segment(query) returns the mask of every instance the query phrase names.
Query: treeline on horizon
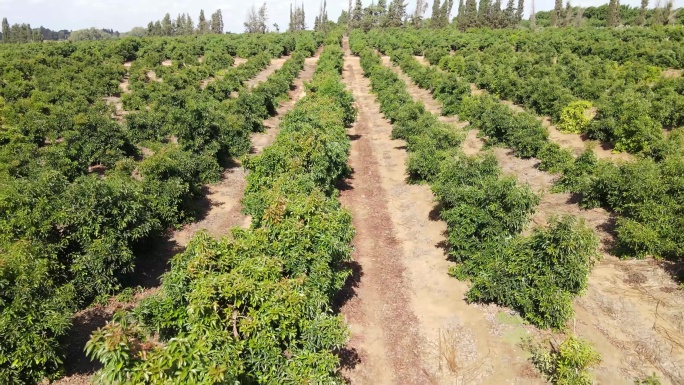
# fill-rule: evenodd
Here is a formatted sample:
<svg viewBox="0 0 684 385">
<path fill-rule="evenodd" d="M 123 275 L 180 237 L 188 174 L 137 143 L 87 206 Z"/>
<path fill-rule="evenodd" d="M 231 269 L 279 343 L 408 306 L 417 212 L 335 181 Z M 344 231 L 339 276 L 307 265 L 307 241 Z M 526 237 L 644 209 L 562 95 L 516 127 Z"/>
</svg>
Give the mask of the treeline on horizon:
<svg viewBox="0 0 684 385">
<path fill-rule="evenodd" d="M 59 41 L 68 40 L 72 34 L 72 31 L 64 29 L 58 31 L 49 29 L 42 26 L 38 28 L 32 28 L 30 24 L 24 23 L 17 23 L 10 25 L 7 18 L 3 18 L 2 23 L 2 32 L 0 32 L 0 40 L 4 43 L 22 43 L 48 41 Z M 103 34 L 110 35 L 112 38 L 121 36 L 121 32 L 110 29 L 96 29 L 92 28 L 84 31 L 96 30 Z"/>
<path fill-rule="evenodd" d="M 342 12 L 338 19 L 337 24 L 365 30 L 388 27 L 441 28 L 451 25 L 463 30 L 474 28 L 508 28 L 522 26 L 533 28 L 542 27 L 600 27 L 684 25 L 684 13 L 681 8 L 675 8 L 672 0 L 666 1 L 663 6 L 659 1 L 654 8 L 649 8 L 649 0 L 642 0 L 640 7 L 621 4 L 616 0 L 611 0 L 603 5 L 586 7 L 574 6 L 570 1 L 556 0 L 554 9 L 536 12 L 534 0 L 531 5 L 531 14 L 527 21 L 523 19 L 525 0 L 508 0 L 504 7 L 502 0 L 460 0 L 458 4 L 451 0 L 433 0 L 431 17 L 424 17 L 428 9 L 428 0 L 416 0 L 415 10 L 410 15 L 407 11 L 408 4 L 401 0 L 382 0 L 365 7 L 361 0 L 356 0 L 347 10 Z M 74 31 L 64 30 L 56 31 L 42 27 L 34 29 L 27 23 L 9 25 L 7 18 L 3 18 L 0 38 L 3 43 L 22 43 L 52 40 L 104 40 L 121 37 L 186 36 L 200 34 L 221 34 L 225 32 L 222 12 L 219 8 L 209 19 L 201 9 L 196 25 L 189 13 L 178 14 L 174 20 L 168 12 L 161 20 L 151 21 L 145 26 L 136 27 L 124 34 L 114 30 L 93 28 Z M 264 11 L 264 20 L 257 20 L 258 12 L 253 8 L 245 23 L 245 32 L 280 32 L 278 25 L 273 23 L 273 29 L 268 28 L 265 13 L 267 4 L 265 2 L 258 11 Z M 290 12 L 289 31 L 306 29 L 304 5 Z M 320 30 L 329 22 L 326 10 L 323 6 L 314 23 L 313 30 Z M 253 28 L 256 23 L 261 28 Z M 453 11 L 457 14 L 451 19 Z"/>
</svg>

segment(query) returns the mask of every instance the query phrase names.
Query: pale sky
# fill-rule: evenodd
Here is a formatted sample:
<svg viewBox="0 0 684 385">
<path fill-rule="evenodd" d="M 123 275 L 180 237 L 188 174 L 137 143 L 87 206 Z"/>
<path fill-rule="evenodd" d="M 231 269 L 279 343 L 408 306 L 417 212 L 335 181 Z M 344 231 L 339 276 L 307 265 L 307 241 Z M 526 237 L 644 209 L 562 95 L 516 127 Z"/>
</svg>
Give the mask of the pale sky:
<svg viewBox="0 0 684 385">
<path fill-rule="evenodd" d="M 41 26 L 55 30 L 65 29 L 72 30 L 92 27 L 112 29 L 125 32 L 137 26 L 146 26 L 149 21 L 161 19 L 168 11 L 174 18 L 179 13 L 190 13 L 196 24 L 200 9 L 204 9 L 208 19 L 216 9 L 222 9 L 226 32 L 243 32 L 243 22 L 249 8 L 254 4 L 260 5 L 264 1 L 242 0 L 172 0 L 168 1 L 148 0 L 0 0 L 0 17 L 7 17 L 10 23 L 30 23 L 33 28 Z M 266 0 L 269 17 L 269 27 L 274 23 L 278 23 L 282 32 L 288 28 L 290 0 Z M 299 0 L 298 3 L 304 3 L 307 19 L 307 26 L 312 29 L 314 18 L 318 12 L 320 0 Z M 348 0 L 329 0 L 328 5 L 329 18 L 336 21 L 342 10 L 348 8 Z M 571 0 L 572 5 L 590 6 L 604 4 L 609 0 Z M 536 0 L 536 11 L 552 9 L 555 0 Z M 622 0 L 622 4 L 638 5 L 641 0 Z M 415 0 L 407 0 L 409 13 L 415 6 Z M 684 0 L 675 0 L 675 7 L 681 7 Z M 525 0 L 528 11 L 532 0 Z M 363 0 L 364 6 L 370 4 L 372 0 Z M 427 0 L 430 7 L 433 1 Z M 425 16 L 430 14 L 429 8 Z M 651 0 L 653 6 L 656 0 Z M 456 15 L 455 8 L 452 17 Z"/>
</svg>

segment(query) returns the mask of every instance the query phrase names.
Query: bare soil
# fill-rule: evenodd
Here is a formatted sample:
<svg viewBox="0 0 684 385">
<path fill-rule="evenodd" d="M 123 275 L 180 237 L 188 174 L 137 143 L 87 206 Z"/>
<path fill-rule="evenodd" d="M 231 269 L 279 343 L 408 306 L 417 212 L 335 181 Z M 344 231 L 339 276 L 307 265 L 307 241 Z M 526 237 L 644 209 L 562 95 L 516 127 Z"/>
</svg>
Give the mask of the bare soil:
<svg viewBox="0 0 684 385">
<path fill-rule="evenodd" d="M 663 70 L 662 75 L 663 77 L 676 78 L 681 77 L 684 72 L 684 70 L 680 69 L 677 69 L 670 68 Z"/>
<path fill-rule="evenodd" d="M 157 77 L 156 72 L 152 70 L 150 70 L 146 72 L 147 79 L 151 81 L 159 82 L 163 82 L 163 80 L 162 79 Z"/>
<path fill-rule="evenodd" d="M 269 65 L 255 77 L 251 79 L 246 82 L 246 87 L 250 89 L 256 87 L 260 83 L 265 81 L 277 70 L 283 67 L 284 63 L 291 57 L 289 56 L 285 56 L 273 59 Z"/>
<path fill-rule="evenodd" d="M 677 267 L 667 263 L 650 260 L 635 260 L 621 261 L 608 253 L 614 240 L 614 217 L 603 209 L 584 210 L 580 208 L 570 194 L 555 194 L 550 192 L 555 176 L 538 170 L 538 160 L 516 158 L 509 149 L 493 148 L 494 153 L 504 173 L 516 176 L 521 183 L 526 183 L 543 198 L 531 220 L 530 226 L 545 226 L 549 218 L 555 215 L 569 214 L 583 219 L 590 228 L 594 229 L 601 240 L 600 252 L 602 259 L 591 272 L 587 292 L 575 301 L 575 318 L 571 325 L 571 330 L 592 342 L 603 358 L 603 363 L 594 371 L 596 380 L 602 384 L 633 384 L 635 378 L 656 373 L 663 383 L 684 384 L 684 304 L 684 296 L 671 274 Z M 479 146 L 474 141 L 481 141 L 471 129 L 464 145 L 464 152 L 472 154 L 477 152 Z M 404 77 L 412 94 L 417 97 L 424 94 L 414 90 L 417 86 Z M 541 335 L 549 334 L 526 325 L 527 332 Z M 438 109 L 428 110 L 439 114 Z"/>
<path fill-rule="evenodd" d="M 379 105 L 370 91 L 370 81 L 364 77 L 358 58 L 347 56 L 345 62 L 344 81 L 354 94 L 359 112 L 358 120 L 349 132 L 353 140 L 350 162 L 355 172 L 342 191 L 341 201 L 352 213 L 357 231 L 354 256 L 358 281 L 353 288 L 354 292 L 341 309 L 350 325 L 353 337 L 347 349 L 357 358 L 343 370 L 352 384 L 487 384 L 494 383 L 533 384 L 541 382 L 520 373 L 530 373 L 530 366 L 512 340 L 502 338 L 489 328 L 489 313 L 479 306 L 470 306 L 463 300 L 467 285 L 449 277 L 446 272 L 451 263 L 446 260 L 444 248 L 446 225 L 436 218 L 437 210 L 429 185 L 408 185 L 405 170 L 406 153 L 403 141 L 390 139 L 392 127 L 379 111 Z"/>
<path fill-rule="evenodd" d="M 159 278 L 168 268 L 168 262 L 172 256 L 182 252 L 197 231 L 204 230 L 214 237 L 219 238 L 228 234 L 231 228 L 236 227 L 248 228 L 251 222 L 250 218 L 242 213 L 240 201 L 246 186 L 246 171 L 236 162 L 225 170 L 219 183 L 205 186 L 205 194 L 200 203 L 200 214 L 198 220 L 170 233 L 168 238 L 161 240 L 151 252 L 152 257 L 146 266 L 138 266 L 137 284 L 145 289 L 135 295 L 134 301 L 125 304 L 112 298 L 106 306 L 96 306 L 77 313 L 74 317 L 74 330 L 70 339 L 74 342 L 67 356 L 67 376 L 54 383 L 60 385 L 83 385 L 92 383 L 92 374 L 99 369 L 99 365 L 90 361 L 83 353 L 83 349 L 92 332 L 105 325 L 117 311 L 133 308 L 138 301 L 157 292 L 160 284 Z M 277 110 L 277 116 L 268 119 L 264 122 L 267 132 L 252 135 L 253 148 L 252 153 L 257 154 L 262 152 L 264 148 L 272 143 L 277 133 L 277 127 L 283 115 L 294 108 L 296 102 L 305 96 L 304 83 L 312 78 L 318 58 L 307 58 L 304 69 L 295 81 L 288 100 L 283 102 Z"/>
<path fill-rule="evenodd" d="M 121 94 L 127 94 L 133 92 L 129 89 L 130 83 L 130 75 L 129 71 L 131 66 L 132 66 L 132 62 L 126 62 L 122 65 L 126 68 L 127 72 L 126 74 L 119 84 L 120 94 L 118 95 L 106 97 L 104 99 L 106 104 L 114 106 L 115 110 L 112 118 L 122 123 L 124 119 L 129 112 L 124 110 L 121 98 Z"/>
</svg>

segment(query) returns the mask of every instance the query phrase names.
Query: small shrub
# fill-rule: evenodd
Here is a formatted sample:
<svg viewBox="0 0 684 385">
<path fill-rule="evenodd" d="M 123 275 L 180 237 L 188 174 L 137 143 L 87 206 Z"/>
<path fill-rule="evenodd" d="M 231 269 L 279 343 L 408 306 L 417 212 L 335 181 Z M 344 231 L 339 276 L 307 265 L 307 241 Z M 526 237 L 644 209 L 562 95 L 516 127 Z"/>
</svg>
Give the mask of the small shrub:
<svg viewBox="0 0 684 385">
<path fill-rule="evenodd" d="M 581 133 L 585 131 L 591 119 L 588 112 L 592 105 L 589 101 L 582 100 L 578 100 L 572 102 L 561 111 L 558 127 L 562 132 L 569 133 Z"/>
<path fill-rule="evenodd" d="M 595 351 L 591 344 L 587 341 L 575 336 L 570 336 L 558 346 L 549 341 L 542 342 L 529 340 L 524 343 L 525 347 L 533 354 L 530 359 L 535 366 L 547 379 L 551 383 L 557 385 L 591 385 L 593 382 L 590 375 L 589 370 L 601 362 L 601 357 L 599 353 Z M 550 351 L 545 348 L 546 343 L 550 345 Z"/>
</svg>

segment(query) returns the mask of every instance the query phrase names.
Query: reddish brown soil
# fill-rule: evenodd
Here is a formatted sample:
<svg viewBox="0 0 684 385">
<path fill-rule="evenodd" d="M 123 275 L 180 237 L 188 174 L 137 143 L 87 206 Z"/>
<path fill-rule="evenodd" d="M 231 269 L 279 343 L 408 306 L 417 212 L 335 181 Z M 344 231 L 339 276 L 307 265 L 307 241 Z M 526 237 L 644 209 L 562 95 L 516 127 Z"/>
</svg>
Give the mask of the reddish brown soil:
<svg viewBox="0 0 684 385">
<path fill-rule="evenodd" d="M 603 209 L 584 210 L 575 204 L 570 194 L 554 194 L 550 192 L 555 177 L 537 169 L 538 160 L 516 158 L 508 149 L 494 148 L 494 152 L 504 173 L 516 176 L 520 182 L 526 183 L 543 198 L 532 218 L 530 226 L 546 224 L 549 218 L 555 215 L 569 214 L 583 219 L 590 228 L 594 229 L 601 240 L 601 255 L 603 259 L 592 271 L 587 292 L 575 301 L 575 317 L 570 328 L 577 334 L 590 340 L 603 357 L 603 362 L 595 371 L 595 376 L 599 383 L 612 384 L 632 384 L 635 378 L 657 373 L 663 383 L 684 384 L 684 311 L 684 296 L 669 271 L 674 270 L 673 266 L 651 260 L 639 260 L 621 261 L 607 253 L 614 240 L 612 232 L 614 219 Z M 475 141 L 480 141 L 470 130 L 463 150 L 472 154 L 477 152 Z M 412 90 L 417 87 L 404 76 L 413 96 L 420 96 L 420 92 Z M 529 332 L 541 333 L 533 328 L 526 327 Z M 436 114 L 440 110 L 430 110 Z"/>
</svg>

